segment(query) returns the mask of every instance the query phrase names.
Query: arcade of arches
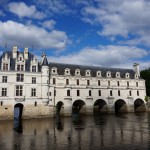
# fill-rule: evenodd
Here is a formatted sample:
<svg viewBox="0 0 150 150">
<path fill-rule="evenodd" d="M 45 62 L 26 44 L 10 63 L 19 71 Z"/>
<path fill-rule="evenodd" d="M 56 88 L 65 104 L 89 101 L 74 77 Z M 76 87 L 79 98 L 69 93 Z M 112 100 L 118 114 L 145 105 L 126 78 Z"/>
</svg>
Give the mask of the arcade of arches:
<svg viewBox="0 0 150 150">
<path fill-rule="evenodd" d="M 106 101 L 102 99 L 99 99 L 95 101 L 93 105 L 92 111 L 94 111 L 91 113 L 95 114 L 104 113 L 109 113 L 109 106 L 106 102 Z M 73 102 L 72 107 L 72 111 L 71 109 L 72 114 L 86 114 L 86 103 L 82 100 L 77 100 Z M 117 113 L 124 113 L 129 112 L 128 110 L 128 106 L 124 100 L 123 99 L 119 99 L 115 101 L 114 106 L 114 112 Z M 141 99 L 136 99 L 134 102 L 133 111 L 136 112 L 144 112 L 146 111 L 146 107 L 144 101 Z M 56 114 L 64 115 L 64 109 L 65 107 L 63 102 L 61 101 L 59 101 L 56 106 Z"/>
</svg>

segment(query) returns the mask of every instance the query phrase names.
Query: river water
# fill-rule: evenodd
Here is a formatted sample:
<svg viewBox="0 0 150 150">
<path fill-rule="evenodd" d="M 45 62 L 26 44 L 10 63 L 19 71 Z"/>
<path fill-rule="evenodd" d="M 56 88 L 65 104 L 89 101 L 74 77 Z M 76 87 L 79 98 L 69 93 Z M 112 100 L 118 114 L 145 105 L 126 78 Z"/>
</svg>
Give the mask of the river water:
<svg viewBox="0 0 150 150">
<path fill-rule="evenodd" d="M 61 117 L 57 116 L 56 118 L 48 118 L 38 119 L 22 120 L 22 122 L 14 121 L 0 121 L 0 150 L 145 150 L 150 149 L 150 113 L 141 113 L 137 114 L 131 113 L 126 114 L 122 114 L 116 115 L 114 114 L 94 116 L 83 116 L 75 115 L 72 117 Z"/>
</svg>

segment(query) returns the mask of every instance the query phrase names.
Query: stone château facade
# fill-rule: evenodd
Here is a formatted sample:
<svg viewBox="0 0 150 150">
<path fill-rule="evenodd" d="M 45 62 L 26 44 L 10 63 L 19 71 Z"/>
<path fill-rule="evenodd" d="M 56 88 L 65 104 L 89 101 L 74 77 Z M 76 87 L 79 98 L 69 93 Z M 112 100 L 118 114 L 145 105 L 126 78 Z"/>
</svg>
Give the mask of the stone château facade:
<svg viewBox="0 0 150 150">
<path fill-rule="evenodd" d="M 48 63 L 47 58 L 45 54 L 42 55 L 42 61 L 38 62 L 35 56 L 29 52 L 28 53 L 28 48 L 25 48 L 23 52 L 18 51 L 17 47 L 13 47 L 12 51 L 8 51 L 4 52 L 0 58 L 0 119 L 14 119 L 15 109 L 18 107 L 19 117 L 26 118 L 49 116 L 53 116 L 57 113 L 67 116 L 71 116 L 72 113 L 83 113 L 90 114 L 102 112 L 108 113 L 121 112 L 125 112 L 146 111 L 146 107 L 144 99 L 146 95 L 145 85 L 145 81 L 140 78 L 139 64 L 134 64 L 133 69 L 122 69 L 108 68 L 92 66 L 87 66 L 66 64 L 54 63 Z"/>
</svg>

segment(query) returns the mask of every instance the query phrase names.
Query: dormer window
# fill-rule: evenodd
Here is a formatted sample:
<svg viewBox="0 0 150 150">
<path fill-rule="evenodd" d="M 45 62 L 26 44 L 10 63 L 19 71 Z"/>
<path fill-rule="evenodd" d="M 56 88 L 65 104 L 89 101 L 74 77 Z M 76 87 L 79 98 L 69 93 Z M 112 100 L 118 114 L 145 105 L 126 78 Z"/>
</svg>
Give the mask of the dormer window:
<svg viewBox="0 0 150 150">
<path fill-rule="evenodd" d="M 111 72 L 109 70 L 106 74 L 106 77 L 111 77 Z"/>
<path fill-rule="evenodd" d="M 32 72 L 36 72 L 36 66 L 33 65 L 32 68 Z"/>
<path fill-rule="evenodd" d="M 80 75 L 80 70 L 78 69 L 75 70 L 75 75 Z"/>
<path fill-rule="evenodd" d="M 23 55 L 21 54 L 19 54 L 18 61 L 23 61 Z"/>
<path fill-rule="evenodd" d="M 125 76 L 126 78 L 130 78 L 130 77 L 129 73 L 126 73 Z"/>
<path fill-rule="evenodd" d="M 86 74 L 84 75 L 89 76 L 91 75 L 91 74 L 90 70 L 86 70 Z"/>
<path fill-rule="evenodd" d="M 4 71 L 8 70 L 8 63 L 3 63 L 3 70 L 6 70 Z"/>
<path fill-rule="evenodd" d="M 17 71 L 24 71 L 24 65 L 22 65 L 18 64 L 17 67 Z"/>
<path fill-rule="evenodd" d="M 101 77 L 101 71 L 97 71 L 97 77 Z"/>
<path fill-rule="evenodd" d="M 116 72 L 116 78 L 120 78 L 120 72 Z"/>
<path fill-rule="evenodd" d="M 51 69 L 51 74 L 57 74 L 57 67 L 56 69 L 55 67 Z"/>
<path fill-rule="evenodd" d="M 67 68 L 65 70 L 65 75 L 70 75 L 70 70 L 71 69 Z"/>
</svg>

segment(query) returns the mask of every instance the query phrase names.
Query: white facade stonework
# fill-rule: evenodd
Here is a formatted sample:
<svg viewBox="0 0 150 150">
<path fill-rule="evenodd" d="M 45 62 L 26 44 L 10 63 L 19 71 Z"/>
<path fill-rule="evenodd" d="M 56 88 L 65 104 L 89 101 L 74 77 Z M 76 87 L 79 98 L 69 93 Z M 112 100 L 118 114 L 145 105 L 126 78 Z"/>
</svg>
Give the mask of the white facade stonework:
<svg viewBox="0 0 150 150">
<path fill-rule="evenodd" d="M 23 53 L 18 51 L 17 47 L 13 47 L 13 51 L 4 52 L 0 58 L 0 119 L 14 119 L 14 110 L 18 107 L 21 111 L 21 118 L 27 118 L 48 117 L 53 116 L 57 113 L 67 116 L 71 116 L 73 112 L 74 113 L 83 113 L 90 114 L 102 112 L 112 113 L 117 112 L 125 112 L 146 111 L 146 106 L 144 101 L 146 94 L 145 85 L 145 81 L 140 78 L 139 68 L 139 64 L 134 64 L 134 70 L 128 69 L 119 69 L 98 67 L 88 66 L 74 65 L 53 63 L 48 63 L 46 55 L 42 54 L 42 62 L 38 62 L 35 57 L 35 56 L 28 52 L 28 48 L 25 48 Z"/>
</svg>

